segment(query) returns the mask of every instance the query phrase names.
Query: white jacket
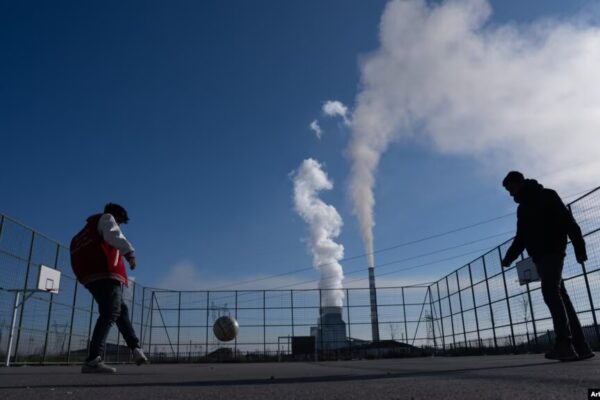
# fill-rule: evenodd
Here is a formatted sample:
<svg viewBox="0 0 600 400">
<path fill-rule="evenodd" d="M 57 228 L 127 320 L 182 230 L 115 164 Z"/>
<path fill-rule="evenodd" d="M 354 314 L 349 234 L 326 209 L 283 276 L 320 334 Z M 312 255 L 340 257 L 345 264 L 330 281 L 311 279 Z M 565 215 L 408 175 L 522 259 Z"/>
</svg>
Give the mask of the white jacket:
<svg viewBox="0 0 600 400">
<path fill-rule="evenodd" d="M 134 248 L 124 235 L 112 214 L 105 213 L 100 218 L 98 224 L 98 233 L 102 236 L 103 240 L 113 247 L 119 250 L 122 255 L 127 255 L 134 252 Z"/>
</svg>

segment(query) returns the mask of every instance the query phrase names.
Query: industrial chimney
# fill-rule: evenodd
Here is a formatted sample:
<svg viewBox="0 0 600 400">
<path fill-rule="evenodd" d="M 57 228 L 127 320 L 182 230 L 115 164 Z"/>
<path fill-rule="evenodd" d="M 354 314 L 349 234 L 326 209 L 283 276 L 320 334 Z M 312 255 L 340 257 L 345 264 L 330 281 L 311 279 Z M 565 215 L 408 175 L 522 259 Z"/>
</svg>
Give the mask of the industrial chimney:
<svg viewBox="0 0 600 400">
<path fill-rule="evenodd" d="M 372 341 L 377 342 L 380 340 L 379 333 L 378 315 L 377 302 L 376 290 L 375 281 L 374 270 L 373 266 L 368 268 L 369 274 L 369 282 L 370 296 L 371 314 L 372 336 Z"/>
</svg>

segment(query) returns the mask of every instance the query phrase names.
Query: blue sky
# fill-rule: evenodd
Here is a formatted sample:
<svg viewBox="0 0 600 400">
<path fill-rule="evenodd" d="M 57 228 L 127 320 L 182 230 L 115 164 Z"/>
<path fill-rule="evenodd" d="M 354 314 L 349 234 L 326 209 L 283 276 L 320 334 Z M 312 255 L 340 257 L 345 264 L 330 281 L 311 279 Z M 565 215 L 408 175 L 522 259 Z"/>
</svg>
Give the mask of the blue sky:
<svg viewBox="0 0 600 400">
<path fill-rule="evenodd" d="M 0 134 L 1 140 L 0 211 L 66 244 L 88 216 L 101 210 L 106 201 L 121 203 L 130 211 L 131 223 L 123 229 L 138 251 L 139 268 L 134 275 L 141 284 L 187 288 L 244 287 L 236 283 L 312 266 L 306 245 L 307 225 L 293 210 L 291 174 L 306 157 L 320 161 L 335 187 L 320 196 L 339 211 L 344 223 L 339 240 L 349 257 L 365 253 L 348 191 L 351 160 L 346 153 L 353 129 L 339 119 L 324 117 L 321 108 L 326 100 L 339 100 L 353 110 L 357 105 L 357 96 L 366 88 L 363 67 L 380 47 L 380 23 L 387 1 L 332 0 L 328 1 L 142 2 L 60 3 L 7 1 L 0 6 Z M 488 140 L 483 151 L 451 147 L 434 133 L 430 136 L 396 138 L 386 149 L 376 172 L 375 249 L 381 249 L 510 213 L 515 206 L 499 184 L 510 163 L 481 161 L 503 157 Z M 444 263 L 386 276 L 389 284 L 414 283 L 440 277 L 511 236 L 515 217 L 507 217 L 481 227 L 376 255 L 376 263 L 384 263 L 496 235 L 488 240 L 439 255 L 385 267 L 381 273 L 463 253 L 472 253 Z M 589 11 L 588 1 L 490 1 L 493 11 L 484 28 L 529 26 L 542 18 L 569 19 Z M 591 188 L 596 176 L 577 181 L 563 174 L 565 163 L 520 164 L 556 185 L 563 196 Z M 310 270 L 254 283 L 254 287 L 273 288 L 318 278 L 318 272 Z M 347 272 L 366 267 L 365 258 L 341 262 Z M 324 132 L 318 140 L 308 126 L 316 118 Z M 418 123 L 434 132 L 435 128 L 427 114 Z M 366 271 L 347 278 L 366 277 Z"/>
</svg>

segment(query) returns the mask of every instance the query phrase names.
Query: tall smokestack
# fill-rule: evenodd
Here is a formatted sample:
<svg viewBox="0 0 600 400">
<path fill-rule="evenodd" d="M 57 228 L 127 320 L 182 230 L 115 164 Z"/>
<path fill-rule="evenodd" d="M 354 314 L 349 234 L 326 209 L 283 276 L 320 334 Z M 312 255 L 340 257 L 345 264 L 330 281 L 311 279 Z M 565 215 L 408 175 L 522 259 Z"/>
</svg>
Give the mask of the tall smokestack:
<svg viewBox="0 0 600 400">
<path fill-rule="evenodd" d="M 374 268 L 370 267 L 368 268 L 369 274 L 369 282 L 370 296 L 371 314 L 372 336 L 372 340 L 377 343 L 380 340 L 379 333 L 378 315 L 377 306 L 376 288 L 375 283 Z"/>
</svg>

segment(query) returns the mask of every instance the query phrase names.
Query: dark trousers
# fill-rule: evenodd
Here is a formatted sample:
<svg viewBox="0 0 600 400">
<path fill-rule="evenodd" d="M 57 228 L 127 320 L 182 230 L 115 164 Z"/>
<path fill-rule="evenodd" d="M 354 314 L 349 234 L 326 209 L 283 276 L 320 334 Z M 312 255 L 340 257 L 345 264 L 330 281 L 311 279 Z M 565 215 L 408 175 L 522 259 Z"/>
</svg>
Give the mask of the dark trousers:
<svg viewBox="0 0 600 400">
<path fill-rule="evenodd" d="M 98 356 L 104 358 L 105 344 L 111 327 L 115 322 L 128 347 L 132 349 L 139 346 L 139 341 L 135 333 L 130 320 L 128 307 L 123 301 L 121 283 L 115 280 L 107 279 L 93 282 L 86 286 L 93 296 L 98 306 L 99 315 L 94 328 L 89 350 L 89 355 L 87 361 L 93 360 Z"/>
<path fill-rule="evenodd" d="M 579 319 L 571 301 L 567 293 L 562 276 L 564 257 L 557 255 L 546 255 L 541 259 L 536 261 L 536 265 L 541 282 L 541 288 L 544 300 L 550 311 L 552 318 L 557 342 L 561 341 L 572 342 L 576 349 L 581 349 L 587 347 L 587 342 L 583 333 Z"/>
</svg>

